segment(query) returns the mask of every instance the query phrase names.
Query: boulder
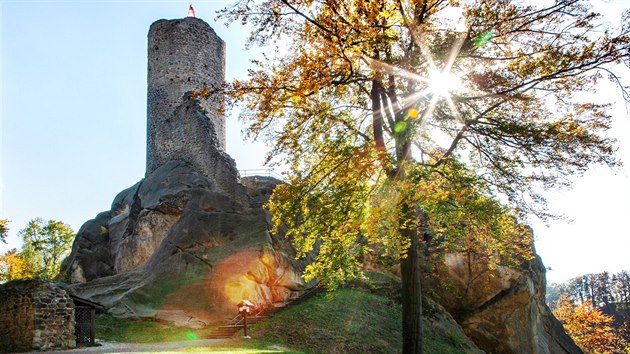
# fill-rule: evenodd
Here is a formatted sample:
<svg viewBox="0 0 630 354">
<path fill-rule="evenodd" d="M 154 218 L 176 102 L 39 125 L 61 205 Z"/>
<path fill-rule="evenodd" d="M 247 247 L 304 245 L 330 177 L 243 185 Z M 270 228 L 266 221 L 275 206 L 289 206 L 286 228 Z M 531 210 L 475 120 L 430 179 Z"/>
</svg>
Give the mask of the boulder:
<svg viewBox="0 0 630 354">
<path fill-rule="evenodd" d="M 527 261 L 517 268 L 494 264 L 490 265 L 464 253 L 450 253 L 445 256 L 445 270 L 441 276 L 450 286 L 450 290 L 440 292 L 440 302 L 455 318 L 463 328 L 465 333 L 482 349 L 489 353 L 549 354 L 566 353 L 583 353 L 566 333 L 561 323 L 555 318 L 545 302 L 546 279 L 544 266 L 539 256 Z"/>
<path fill-rule="evenodd" d="M 68 272 L 71 274 L 74 281 L 83 282 L 99 277 L 113 274 L 113 258 L 110 251 L 109 242 L 109 234 L 108 223 L 111 218 L 111 211 L 99 213 L 94 219 L 85 222 L 76 234 L 82 237 L 76 237 L 68 261 L 69 267 Z"/>
<path fill-rule="evenodd" d="M 260 306 L 266 306 L 298 296 L 307 286 L 301 278 L 304 263 L 293 260 L 294 252 L 287 241 L 277 235 L 270 235 L 271 217 L 261 206 L 279 180 L 256 177 L 240 180 L 233 159 L 215 147 L 207 150 L 203 169 L 198 168 L 200 161 L 173 160 L 163 164 L 135 185 L 121 192 L 115 197 L 110 211 L 104 212 L 86 223 L 77 234 L 67 269 L 70 283 L 67 290 L 81 297 L 104 304 L 112 314 L 122 317 L 148 317 L 162 319 L 193 327 L 222 321 L 236 313 L 236 304 L 245 298 Z M 196 119 L 205 112 L 193 102 L 186 102 L 188 119 Z M 217 173 L 207 173 L 208 165 L 215 165 Z M 175 109 L 175 115 L 182 114 L 183 109 Z"/>
<path fill-rule="evenodd" d="M 436 352 L 449 352 L 454 349 L 459 353 L 482 354 L 484 353 L 464 332 L 460 325 L 454 319 L 440 304 L 424 296 L 423 301 L 423 327 L 425 342 L 425 352 L 431 353 Z M 427 348 L 427 342 L 438 342 L 444 345 L 442 348 Z"/>
</svg>

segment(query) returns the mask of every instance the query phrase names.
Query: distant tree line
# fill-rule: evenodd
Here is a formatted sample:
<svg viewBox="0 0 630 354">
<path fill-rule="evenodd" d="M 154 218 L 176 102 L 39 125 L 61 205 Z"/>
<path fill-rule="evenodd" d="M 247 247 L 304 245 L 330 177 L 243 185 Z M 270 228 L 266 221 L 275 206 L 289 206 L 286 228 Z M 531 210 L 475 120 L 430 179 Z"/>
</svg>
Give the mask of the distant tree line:
<svg viewBox="0 0 630 354">
<path fill-rule="evenodd" d="M 554 283 L 548 285 L 546 299 L 556 318 L 562 322 L 567 332 L 586 353 L 630 353 L 630 272 L 625 270 L 614 274 L 607 272 L 583 275 L 560 284 Z"/>
<path fill-rule="evenodd" d="M 567 295 L 570 299 L 579 304 L 588 301 L 594 305 L 601 308 L 606 312 L 612 312 L 611 304 L 630 304 L 630 271 L 624 270 L 620 272 L 612 275 L 608 272 L 604 272 L 595 274 L 587 274 L 572 279 L 564 283 L 557 284 L 553 283 L 547 286 L 547 302 L 552 309 L 554 305 L 562 295 Z"/>
<path fill-rule="evenodd" d="M 554 305 L 553 312 L 555 316 L 563 325 L 567 333 L 572 337 L 575 342 L 586 354 L 597 353 L 630 353 L 630 343 L 628 339 L 628 326 L 614 316 L 604 314 L 601 310 L 591 304 L 588 300 L 579 305 L 574 302 L 564 293 Z"/>
<path fill-rule="evenodd" d="M 0 219 L 0 241 L 6 244 L 6 239 L 9 228 L 8 227 L 8 223 L 11 221 L 4 219 Z"/>
<path fill-rule="evenodd" d="M 49 280 L 59 280 L 59 274 L 64 258 L 69 254 L 75 234 L 70 226 L 60 221 L 54 220 L 45 221 L 39 217 L 28 222 L 27 226 L 17 233 L 22 240 L 22 246 L 20 250 L 14 248 L 0 255 L 0 282 L 26 278 L 37 278 Z M 6 243 L 9 220 L 0 220 L 0 232 L 1 240 Z"/>
</svg>

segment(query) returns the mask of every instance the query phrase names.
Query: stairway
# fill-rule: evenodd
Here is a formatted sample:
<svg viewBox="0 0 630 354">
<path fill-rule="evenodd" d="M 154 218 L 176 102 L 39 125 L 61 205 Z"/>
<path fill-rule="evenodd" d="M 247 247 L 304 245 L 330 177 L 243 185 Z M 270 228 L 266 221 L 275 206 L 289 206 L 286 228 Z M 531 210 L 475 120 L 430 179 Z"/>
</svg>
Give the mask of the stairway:
<svg viewBox="0 0 630 354">
<path fill-rule="evenodd" d="M 238 316 L 229 321 L 228 324 L 220 326 L 204 337 L 206 339 L 220 339 L 229 338 L 233 337 L 236 333 L 244 327 L 243 321 L 243 317 L 239 314 Z M 247 321 L 248 327 L 268 317 L 267 316 L 254 315 L 256 316 L 248 316 Z"/>
<path fill-rule="evenodd" d="M 271 306 L 263 308 L 256 312 L 251 316 L 247 316 L 247 321 L 248 327 L 265 319 L 284 309 L 297 305 L 319 293 L 320 289 L 316 287 L 308 290 L 301 296 L 287 303 L 275 303 Z M 227 324 L 220 326 L 204 337 L 204 339 L 220 339 L 231 338 L 240 330 L 244 328 L 243 318 L 240 314 L 230 320 Z"/>
</svg>

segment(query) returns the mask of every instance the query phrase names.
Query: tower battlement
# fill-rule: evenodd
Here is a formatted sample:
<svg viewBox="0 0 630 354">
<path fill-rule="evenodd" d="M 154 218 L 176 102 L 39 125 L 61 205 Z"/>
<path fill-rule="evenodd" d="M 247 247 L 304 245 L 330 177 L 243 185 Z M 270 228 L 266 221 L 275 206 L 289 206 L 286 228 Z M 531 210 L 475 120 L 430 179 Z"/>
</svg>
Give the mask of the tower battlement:
<svg viewBox="0 0 630 354">
<path fill-rule="evenodd" d="M 225 118 L 220 110 L 223 104 L 221 97 L 211 97 L 198 103 L 205 111 L 216 139 L 212 141 L 197 141 L 195 132 L 191 130 L 189 134 L 173 134 L 174 123 L 179 131 L 187 122 L 174 122 L 176 110 L 187 101 L 186 93 L 205 88 L 221 87 L 225 78 L 225 43 L 205 21 L 192 17 L 181 19 L 156 21 L 151 25 L 148 35 L 148 77 L 147 110 L 147 175 L 166 162 L 173 160 L 189 160 L 193 154 L 199 154 L 199 145 L 214 144 L 220 151 L 225 151 Z"/>
</svg>

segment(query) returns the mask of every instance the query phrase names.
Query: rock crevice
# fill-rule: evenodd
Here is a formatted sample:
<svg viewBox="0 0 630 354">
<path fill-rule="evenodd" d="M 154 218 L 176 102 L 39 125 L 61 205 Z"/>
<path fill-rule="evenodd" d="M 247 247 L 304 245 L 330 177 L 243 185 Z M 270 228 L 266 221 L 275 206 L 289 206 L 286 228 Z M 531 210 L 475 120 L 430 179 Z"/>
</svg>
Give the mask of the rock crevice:
<svg viewBox="0 0 630 354">
<path fill-rule="evenodd" d="M 465 332 L 481 349 L 491 353 L 536 354 L 556 354 L 563 353 L 578 354 L 582 352 L 565 332 L 562 326 L 555 318 L 545 302 L 545 269 L 539 256 L 515 268 L 494 264 L 490 266 L 483 261 L 462 253 L 446 254 L 444 271 L 441 277 L 453 286 L 456 291 L 441 291 L 440 302 L 454 316 Z"/>
</svg>

